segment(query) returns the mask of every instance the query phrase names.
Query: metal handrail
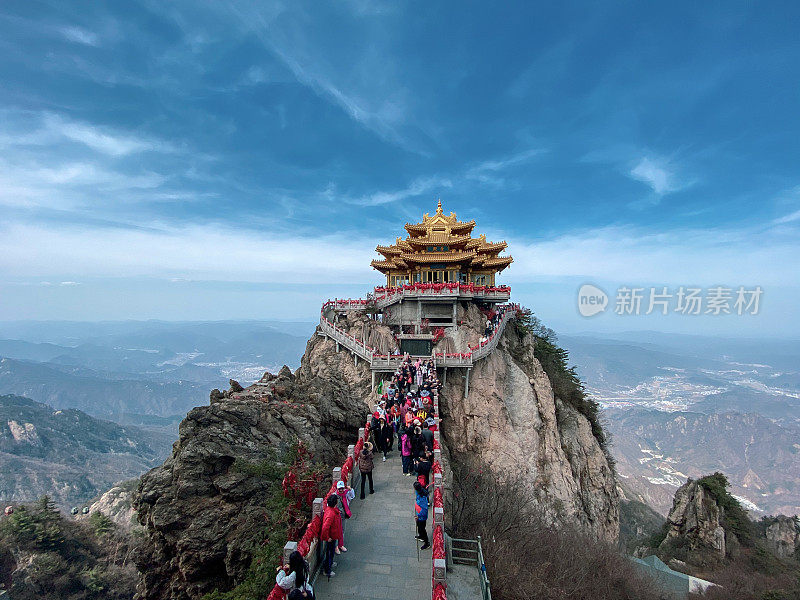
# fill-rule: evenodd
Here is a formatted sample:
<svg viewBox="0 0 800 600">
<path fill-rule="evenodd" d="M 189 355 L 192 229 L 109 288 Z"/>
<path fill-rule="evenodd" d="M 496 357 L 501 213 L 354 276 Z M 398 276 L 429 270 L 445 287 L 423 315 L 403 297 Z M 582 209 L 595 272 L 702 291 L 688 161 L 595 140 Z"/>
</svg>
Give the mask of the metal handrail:
<svg viewBox="0 0 800 600">
<path fill-rule="evenodd" d="M 483 600 L 491 600 L 491 588 L 485 564 L 481 536 L 477 536 L 477 539 L 469 539 L 451 538 L 451 551 L 453 554 L 453 560 L 459 564 L 466 564 L 474 566 L 479 570 L 479 581 Z M 474 545 L 476 549 L 460 548 L 456 547 L 454 543 L 461 543 Z M 455 553 L 464 553 L 472 555 L 472 559 L 465 556 L 456 556 Z"/>
<path fill-rule="evenodd" d="M 321 311 L 320 324 L 325 334 L 370 363 L 371 368 L 388 368 L 400 364 L 403 359 L 403 355 L 385 355 L 378 353 L 364 342 L 353 337 L 336 327 L 324 314 L 332 307 L 336 307 L 341 301 L 329 301 L 324 304 Z M 432 358 L 437 360 L 438 366 L 471 368 L 477 360 L 480 360 L 489 355 L 497 346 L 507 323 L 517 305 L 510 304 L 503 314 L 497 328 L 483 345 L 467 353 L 462 353 L 458 355 L 434 354 Z M 423 292 L 427 290 L 419 290 Z"/>
</svg>

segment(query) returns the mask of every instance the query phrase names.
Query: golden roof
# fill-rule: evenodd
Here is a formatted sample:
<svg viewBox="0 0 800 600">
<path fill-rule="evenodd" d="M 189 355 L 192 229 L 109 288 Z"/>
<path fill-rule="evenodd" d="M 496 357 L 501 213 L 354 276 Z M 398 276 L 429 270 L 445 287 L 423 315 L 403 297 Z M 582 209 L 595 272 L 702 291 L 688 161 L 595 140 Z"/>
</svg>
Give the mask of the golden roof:
<svg viewBox="0 0 800 600">
<path fill-rule="evenodd" d="M 375 260 L 371 261 L 371 266 L 379 270 L 388 270 L 402 268 L 408 268 L 408 265 L 404 261 L 395 259 L 396 260 L 391 260 L 379 261 Z"/>
<path fill-rule="evenodd" d="M 378 270 L 387 274 L 393 271 L 409 270 L 409 264 L 462 263 L 467 269 L 484 268 L 501 271 L 513 262 L 513 258 L 497 256 L 508 246 L 506 242 L 489 242 L 484 234 L 476 238 L 470 237 L 476 221 L 463 222 L 458 220 L 455 212 L 445 215 L 440 200 L 434 215 L 424 214 L 421 222 L 413 224 L 406 224 L 405 228 L 409 235 L 404 239 L 397 237 L 395 243 L 387 246 L 378 245 L 375 250 L 383 255 L 386 260 L 373 260 L 371 265 Z M 431 246 L 431 252 L 426 251 Z"/>
</svg>

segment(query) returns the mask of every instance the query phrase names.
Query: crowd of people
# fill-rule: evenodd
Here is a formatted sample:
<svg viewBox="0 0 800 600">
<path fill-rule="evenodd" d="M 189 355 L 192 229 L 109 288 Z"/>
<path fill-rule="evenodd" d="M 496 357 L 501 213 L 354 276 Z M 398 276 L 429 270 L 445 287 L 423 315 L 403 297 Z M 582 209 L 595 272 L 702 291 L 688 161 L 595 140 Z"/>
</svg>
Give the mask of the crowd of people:
<svg viewBox="0 0 800 600">
<path fill-rule="evenodd" d="M 507 305 L 500 305 L 494 310 L 487 314 L 487 318 L 484 333 L 480 340 L 481 344 L 487 341 L 492 337 L 499 326 L 504 314 L 507 309 Z"/>
<path fill-rule="evenodd" d="M 406 355 L 386 386 L 382 381 L 377 390 L 378 398 L 371 417 L 370 430 L 374 442 L 367 441 L 355 460 L 361 474 L 360 499 L 364 500 L 367 483 L 369 488 L 369 494 L 373 494 L 374 449 L 381 453 L 384 462 L 394 448 L 395 439 L 402 459 L 403 475 L 414 478 L 416 538 L 424 542 L 420 549 L 425 550 L 431 546 L 426 528 L 432 477 L 435 422 L 432 396 L 441 388 L 432 360 L 413 359 Z M 329 578 L 335 576 L 335 555 L 348 551 L 344 543 L 345 525 L 351 514 L 350 503 L 355 497 L 355 490 L 339 480 L 336 492 L 329 495 L 325 500 L 320 539 L 323 544 L 323 558 L 322 571 Z M 289 600 L 314 599 L 313 590 L 309 581 L 308 564 L 300 553 L 296 551 L 290 555 L 288 563 L 279 568 L 275 583 L 288 592 Z"/>
<path fill-rule="evenodd" d="M 441 387 L 433 361 L 419 358 L 413 361 L 407 354 L 386 386 L 382 384 L 378 388 L 379 397 L 371 418 L 371 427 L 375 437 L 375 447 L 383 454 L 383 462 L 393 450 L 395 438 L 397 442 L 397 450 L 401 455 L 403 474 L 408 477 L 415 477 L 414 488 L 416 494 L 415 511 L 418 532 L 417 536 L 423 543 L 421 550 L 429 548 L 430 544 L 426 529 L 428 510 L 428 495 L 431 483 L 430 475 L 433 461 L 433 432 L 436 428 L 433 406 L 433 396 Z M 372 490 L 371 472 L 362 470 L 362 499 L 364 495 L 364 475 L 370 478 L 370 494 Z"/>
</svg>

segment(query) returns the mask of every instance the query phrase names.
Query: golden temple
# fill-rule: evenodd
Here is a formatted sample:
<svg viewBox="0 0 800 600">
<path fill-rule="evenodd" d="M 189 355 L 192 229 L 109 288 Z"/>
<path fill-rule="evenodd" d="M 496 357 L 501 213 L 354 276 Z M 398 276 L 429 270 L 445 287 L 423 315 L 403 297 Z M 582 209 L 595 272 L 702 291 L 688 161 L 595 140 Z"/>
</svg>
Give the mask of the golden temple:
<svg viewBox="0 0 800 600">
<path fill-rule="evenodd" d="M 476 221 L 462 222 L 457 219 L 456 213 L 444 214 L 440 200 L 433 216 L 425 213 L 420 223 L 404 225 L 409 235 L 404 239 L 398 237 L 393 245 L 376 247 L 376 251 L 384 256 L 384 260 L 372 260 L 371 266 L 386 275 L 389 288 L 411 283 L 451 283 L 456 282 L 495 286 L 495 276 L 513 262 L 513 257 L 499 255 L 507 246 L 506 242 L 488 242 L 484 234 L 475 239 L 471 235 Z"/>
</svg>

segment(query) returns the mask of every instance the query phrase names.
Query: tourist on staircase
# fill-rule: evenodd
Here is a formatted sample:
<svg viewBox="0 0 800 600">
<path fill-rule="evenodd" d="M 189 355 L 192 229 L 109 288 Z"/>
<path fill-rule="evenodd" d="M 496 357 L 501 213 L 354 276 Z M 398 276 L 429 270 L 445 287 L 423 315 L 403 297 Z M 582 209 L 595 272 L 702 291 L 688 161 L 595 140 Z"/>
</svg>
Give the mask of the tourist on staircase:
<svg viewBox="0 0 800 600">
<path fill-rule="evenodd" d="M 358 465 L 361 475 L 361 490 L 360 499 L 365 499 L 365 483 L 368 478 L 369 481 L 369 493 L 374 494 L 373 481 L 373 470 L 374 466 L 372 449 L 373 447 L 372 443 L 366 441 L 358 457 Z"/>
<path fill-rule="evenodd" d="M 412 447 L 409 430 L 405 429 L 401 436 L 401 456 L 403 472 L 404 476 L 410 476 L 412 471 Z"/>
<path fill-rule="evenodd" d="M 337 507 L 338 501 L 338 496 L 332 493 L 328 498 L 326 507 L 324 511 L 320 539 L 325 542 L 324 554 L 323 571 L 328 578 L 335 576 L 335 572 L 332 570 L 335 565 L 334 559 L 336 548 L 343 546 L 343 541 L 342 522 L 340 513 Z"/>
<path fill-rule="evenodd" d="M 418 426 L 419 421 L 415 421 L 415 427 L 414 425 L 413 435 L 411 436 L 412 452 L 412 457 L 415 462 L 422 454 L 425 447 L 424 439 L 422 436 L 422 430 L 420 426 Z"/>
<path fill-rule="evenodd" d="M 423 438 L 426 449 L 432 454 L 434 447 L 434 436 L 432 432 L 429 427 L 428 419 L 427 416 L 424 422 L 423 420 L 421 434 Z"/>
<path fill-rule="evenodd" d="M 313 597 L 313 589 L 309 581 L 309 567 L 301 552 L 295 551 L 289 555 L 289 563 L 279 569 L 276 578 L 276 584 L 286 591 L 299 590 L 312 594 L 300 597 Z"/>
<path fill-rule="evenodd" d="M 381 418 L 379 421 L 378 433 L 377 437 L 378 441 L 378 449 L 383 452 L 383 460 L 385 463 L 388 454 L 392 449 L 394 434 L 392 426 L 388 424 L 385 418 Z"/>
<path fill-rule="evenodd" d="M 343 511 L 342 530 L 342 540 L 344 536 L 345 523 L 347 519 L 351 518 L 352 514 L 349 505 L 350 501 L 355 498 L 355 492 L 341 480 L 337 482 L 337 491 L 336 493 L 340 500 Z M 342 545 L 340 545 L 337 549 L 336 553 L 347 552 L 347 548 Z"/>
<path fill-rule="evenodd" d="M 427 487 L 429 483 L 429 478 L 432 467 L 431 453 L 426 448 L 423 453 L 415 463 L 415 471 L 417 474 L 417 481 L 421 483 L 422 485 Z"/>
<path fill-rule="evenodd" d="M 429 500 L 429 492 L 427 487 L 423 486 L 419 481 L 415 481 L 413 486 L 416 493 L 415 504 L 415 515 L 417 531 L 416 539 L 423 541 L 423 546 L 419 549 L 424 550 L 430 547 L 426 526 L 428 514 Z"/>
</svg>

